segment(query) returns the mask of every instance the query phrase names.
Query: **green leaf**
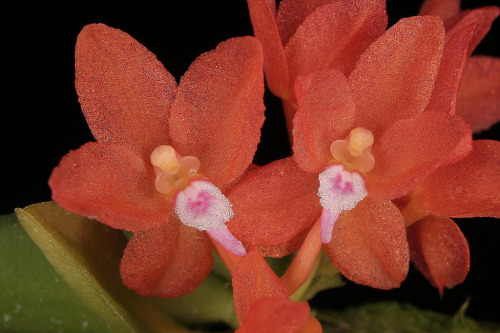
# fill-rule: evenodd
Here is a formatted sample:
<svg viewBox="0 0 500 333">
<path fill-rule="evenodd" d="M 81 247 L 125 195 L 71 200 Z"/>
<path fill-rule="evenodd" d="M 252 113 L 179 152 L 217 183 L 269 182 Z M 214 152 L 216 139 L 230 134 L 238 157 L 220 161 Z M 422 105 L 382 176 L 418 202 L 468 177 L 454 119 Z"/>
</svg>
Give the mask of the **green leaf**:
<svg viewBox="0 0 500 333">
<path fill-rule="evenodd" d="M 0 217 L 0 331 L 5 332 L 97 332 L 107 332 L 106 328 L 99 318 L 88 311 L 67 285 L 58 275 L 26 233 L 18 222 L 14 214 Z"/>
<path fill-rule="evenodd" d="M 52 202 L 48 202 L 30 206 L 16 211 L 19 220 L 28 234 L 37 245 L 59 275 L 69 286 L 87 308 L 97 315 L 111 332 L 190 332 L 178 325 L 158 308 L 151 299 L 143 298 L 123 285 L 119 276 L 119 263 L 127 240 L 120 231 L 111 229 L 100 223 L 65 211 Z"/>
<path fill-rule="evenodd" d="M 480 323 L 473 320 L 462 315 L 452 317 L 441 313 L 419 309 L 412 305 L 408 304 L 402 304 L 395 302 L 378 302 L 349 308 L 343 311 L 337 312 L 327 310 L 315 311 L 314 314 L 323 325 L 324 333 L 360 333 L 383 332 L 416 333 L 438 332 L 443 333 L 491 333 L 500 331 L 500 326 L 492 323 Z"/>
</svg>

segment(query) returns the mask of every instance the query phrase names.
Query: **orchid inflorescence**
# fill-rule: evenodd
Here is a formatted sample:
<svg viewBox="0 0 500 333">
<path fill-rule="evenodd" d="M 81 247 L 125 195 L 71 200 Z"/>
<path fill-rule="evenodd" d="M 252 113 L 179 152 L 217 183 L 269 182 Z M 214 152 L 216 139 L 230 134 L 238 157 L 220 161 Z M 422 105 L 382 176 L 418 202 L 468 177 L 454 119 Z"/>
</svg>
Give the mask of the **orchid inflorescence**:
<svg viewBox="0 0 500 333">
<path fill-rule="evenodd" d="M 497 58 L 471 55 L 500 11 L 493 6 L 461 11 L 458 1 L 426 0 L 418 16 L 405 18 L 388 28 L 385 0 L 300 1 L 283 0 L 277 9 L 273 0 L 247 0 L 255 37 L 233 37 L 195 59 L 178 83 L 151 52 L 125 32 L 102 24 L 87 24 L 78 36 L 76 47 L 76 88 L 83 113 L 96 140 L 65 155 L 48 180 L 54 201 L 64 209 L 132 234 L 121 257 L 120 275 L 124 284 L 144 297 L 173 298 L 192 293 L 212 271 L 215 251 L 230 272 L 239 332 L 320 332 L 321 328 L 301 293 L 323 259 L 352 282 L 380 289 L 398 288 L 407 275 L 410 261 L 443 295 L 443 290 L 463 282 L 470 268 L 468 243 L 451 217 L 500 216 L 500 143 L 492 140 L 472 140 L 472 132 L 488 128 L 500 119 L 498 77 L 500 62 Z M 263 101 L 265 82 L 272 93 L 281 99 L 294 155 L 262 166 L 251 164 L 260 139 L 265 109 Z M 263 258 L 292 256 L 280 278 Z"/>
</svg>

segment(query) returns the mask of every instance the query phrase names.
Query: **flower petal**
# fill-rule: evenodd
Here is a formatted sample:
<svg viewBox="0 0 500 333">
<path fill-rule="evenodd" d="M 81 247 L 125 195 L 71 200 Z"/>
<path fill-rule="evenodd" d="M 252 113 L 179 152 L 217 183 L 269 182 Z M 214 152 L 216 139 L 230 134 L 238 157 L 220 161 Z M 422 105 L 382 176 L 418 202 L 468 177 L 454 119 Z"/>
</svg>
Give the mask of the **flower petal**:
<svg viewBox="0 0 500 333">
<path fill-rule="evenodd" d="M 123 145 L 111 143 L 88 143 L 77 150 L 69 152 L 61 161 L 58 167 L 54 169 L 49 180 L 53 199 L 61 206 L 70 211 L 90 218 L 94 218 L 114 228 L 135 231 L 145 230 L 159 226 L 167 220 L 171 210 L 171 205 L 155 190 L 153 169 L 135 152 Z"/>
<path fill-rule="evenodd" d="M 471 39 L 479 24 L 476 22 L 458 31 L 446 44 L 433 91 L 429 103 L 425 110 L 432 110 L 442 112 L 448 114 L 455 114 L 456 102 L 458 89 L 467 58 L 469 46 Z"/>
<path fill-rule="evenodd" d="M 310 1 L 292 0 L 284 0 L 279 3 L 279 7 L 276 16 L 277 26 L 284 46 L 287 44 L 289 40 L 295 33 L 297 29 L 305 19 L 308 16 L 317 8 L 334 2 L 336 0 L 314 0 Z"/>
<path fill-rule="evenodd" d="M 407 234 L 410 250 L 411 260 L 415 266 L 426 278 L 432 285 L 438 288 L 442 297 L 444 287 L 450 289 L 456 285 L 462 283 L 469 272 L 470 266 L 470 260 L 469 249 L 467 241 L 457 225 L 450 218 L 441 218 L 430 216 L 413 224 L 407 229 Z"/>
<path fill-rule="evenodd" d="M 351 96 L 347 80 L 343 74 L 336 70 L 319 70 L 308 75 L 298 77 L 295 84 L 295 91 L 298 105 L 293 122 L 293 148 L 295 161 L 305 171 L 318 173 L 324 170 L 331 158 L 330 147 L 333 141 L 344 138 L 352 128 L 355 115 L 355 106 Z"/>
<path fill-rule="evenodd" d="M 236 314 L 240 324 L 244 320 L 255 302 L 265 297 L 272 297 L 284 299 L 288 299 L 287 291 L 279 278 L 260 255 L 257 250 L 252 250 L 241 260 L 233 275 L 232 281 Z"/>
<path fill-rule="evenodd" d="M 473 56 L 467 62 L 459 88 L 457 98 L 457 114 L 465 118 L 470 124 L 473 132 L 477 132 L 488 129 L 494 124 L 500 120 L 500 58 L 485 56 Z"/>
<path fill-rule="evenodd" d="M 238 333 L 264 333 L 268 332 L 279 333 L 291 333 L 298 332 L 301 327 L 308 321 L 310 312 L 309 306 L 307 302 L 293 302 L 287 299 L 280 298 L 264 297 L 253 303 L 241 326 L 235 331 Z"/>
<path fill-rule="evenodd" d="M 262 52 L 258 40 L 252 37 L 232 38 L 221 44 L 214 50 L 203 54 L 194 61 L 181 80 L 176 98 L 169 117 L 169 128 L 173 145 L 180 154 L 196 156 L 201 162 L 200 173 L 206 176 L 218 187 L 223 187 L 242 175 L 251 162 L 260 139 L 260 130 L 264 120 L 264 108 L 263 100 L 264 86 L 262 68 Z"/>
<path fill-rule="evenodd" d="M 210 242 L 206 234 L 182 224 L 175 216 L 171 214 L 171 220 L 165 225 L 155 230 L 134 234 L 125 250 L 120 269 L 122 278 L 125 284 L 143 296 L 149 296 L 165 298 L 173 298 L 188 294 L 201 284 L 212 268 L 213 262 Z"/>
<path fill-rule="evenodd" d="M 76 46 L 76 78 L 75 83 L 82 109 L 91 130 L 96 140 L 104 142 L 115 142 L 125 144 L 135 149 L 145 157 L 149 157 L 152 150 L 160 144 L 168 144 L 167 114 L 173 100 L 177 85 L 173 77 L 156 58 L 153 54 L 129 35 L 117 29 L 110 28 L 102 24 L 92 24 L 86 26 L 79 35 Z"/>
<path fill-rule="evenodd" d="M 493 21 L 500 13 L 500 8 L 493 6 L 487 6 L 476 9 L 461 11 L 460 14 L 445 22 L 446 34 L 446 41 L 448 41 L 456 32 L 473 23 L 477 22 L 478 26 L 471 40 L 468 55 L 469 57 L 476 47 L 489 31 Z"/>
<path fill-rule="evenodd" d="M 272 93 L 284 99 L 290 99 L 288 71 L 284 48 L 278 30 L 275 17 L 276 11 L 275 0 L 247 0 L 251 20 L 253 28 L 254 34 L 262 44 L 264 57 L 264 69 L 266 77 L 266 82 Z"/>
<path fill-rule="evenodd" d="M 349 77 L 352 95 L 356 105 L 357 125 L 371 130 L 376 136 L 384 126 L 396 120 L 407 118 L 422 112 L 429 101 L 444 46 L 444 30 L 441 20 L 437 17 L 424 16 L 426 17 L 413 17 L 402 19 L 388 30 L 385 34 L 378 39 L 363 53 L 354 70 Z"/>
<path fill-rule="evenodd" d="M 419 188 L 414 192 L 413 199 L 417 200 L 424 209 L 437 216 L 460 217 L 490 216 L 500 218 L 500 142 L 487 140 L 473 141 L 473 147 L 471 153 L 463 159 L 455 163 L 441 167 L 431 174 Z"/>
<path fill-rule="evenodd" d="M 381 289 L 397 288 L 407 275 L 409 263 L 409 254 L 404 224 L 404 219 L 397 208 L 390 202 L 375 201 L 367 198 L 361 202 L 352 210 L 343 212 L 339 217 L 334 228 L 331 242 L 324 245 L 324 249 L 332 262 L 345 277 L 357 283 Z"/>
<path fill-rule="evenodd" d="M 285 47 L 285 53 L 287 58 L 291 85 L 296 77 L 322 68 L 337 68 L 347 76 L 353 69 L 362 52 L 375 40 L 384 33 L 387 25 L 387 15 L 385 9 L 385 1 L 361 0 L 340 0 L 318 8 L 309 15 L 300 25 Z"/>
<path fill-rule="evenodd" d="M 419 12 L 419 15 L 437 15 L 441 17 L 444 22 L 456 15 L 460 12 L 460 0 L 426 0 L 422 5 Z"/>
<path fill-rule="evenodd" d="M 418 185 L 427 176 L 439 166 L 448 163 L 454 162 L 467 155 L 471 148 L 471 133 L 468 125 L 460 116 L 448 115 L 438 112 L 426 112 L 418 116 L 408 119 L 399 120 L 389 127 L 375 143 L 373 147 L 372 153 L 375 158 L 375 166 L 373 170 L 365 174 L 368 196 L 382 200 L 391 200 L 403 196 Z"/>
<path fill-rule="evenodd" d="M 247 173 L 229 192 L 227 196 L 233 205 L 234 217 L 226 224 L 235 237 L 250 247 L 254 246 L 261 247 L 274 246 L 287 243 L 311 226 L 321 213 L 321 208 L 317 194 L 317 189 L 319 185 L 317 174 L 309 174 L 297 167 L 292 158 L 286 158 L 255 169 Z"/>
</svg>

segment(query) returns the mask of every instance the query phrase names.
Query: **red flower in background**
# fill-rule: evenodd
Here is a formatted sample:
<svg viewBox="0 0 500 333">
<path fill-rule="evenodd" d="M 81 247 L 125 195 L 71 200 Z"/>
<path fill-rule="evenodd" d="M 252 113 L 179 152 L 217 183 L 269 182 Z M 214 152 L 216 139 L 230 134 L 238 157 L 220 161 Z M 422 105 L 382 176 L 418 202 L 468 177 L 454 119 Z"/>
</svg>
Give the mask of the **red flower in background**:
<svg viewBox="0 0 500 333">
<path fill-rule="evenodd" d="M 208 234 L 220 244 L 239 256 L 246 252 L 241 243 L 228 231 L 225 224 L 233 215 L 230 203 L 222 193 L 235 183 L 250 164 L 260 138 L 260 129 L 264 119 L 262 57 L 259 41 L 252 37 L 234 38 L 218 45 L 217 49 L 206 53 L 196 59 L 182 78 L 178 86 L 173 77 L 147 49 L 124 32 L 98 23 L 85 27 L 79 35 L 76 48 L 76 86 L 83 112 L 97 142 L 87 144 L 65 156 L 54 170 L 49 181 L 55 201 L 67 210 L 98 220 L 114 228 L 124 229 L 134 232 L 125 251 L 120 268 L 123 282 L 143 296 L 174 297 L 189 293 L 200 284 L 211 269 L 213 261 Z"/>
<path fill-rule="evenodd" d="M 470 266 L 470 258 L 467 240 L 458 227 L 449 217 L 474 217 L 483 216 L 500 217 L 500 145 L 498 141 L 481 140 L 474 141 L 471 153 L 463 159 L 453 164 L 440 167 L 409 195 L 397 201 L 406 219 L 411 258 L 416 267 L 442 294 L 445 287 L 450 288 L 464 281 Z M 445 23 L 447 43 L 433 95 L 427 109 L 436 110 L 450 114 L 456 113 L 465 117 L 471 124 L 473 130 L 487 129 L 500 118 L 500 96 L 493 92 L 500 88 L 500 63 L 498 58 L 479 56 L 468 57 L 490 28 L 492 21 L 499 15 L 499 9 L 493 6 L 460 12 L 460 1 L 437 1 L 433 0 L 424 3 L 420 14 L 439 14 Z"/>
</svg>

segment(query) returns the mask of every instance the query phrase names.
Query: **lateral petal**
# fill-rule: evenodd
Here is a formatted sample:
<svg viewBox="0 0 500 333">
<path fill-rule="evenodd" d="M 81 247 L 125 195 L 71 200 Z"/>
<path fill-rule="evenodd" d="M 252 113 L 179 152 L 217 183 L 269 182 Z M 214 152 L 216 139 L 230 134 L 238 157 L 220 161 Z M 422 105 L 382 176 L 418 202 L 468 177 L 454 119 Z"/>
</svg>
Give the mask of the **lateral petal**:
<svg viewBox="0 0 500 333">
<path fill-rule="evenodd" d="M 472 152 L 460 161 L 439 168 L 427 178 L 412 196 L 424 209 L 437 216 L 458 217 L 467 217 L 488 216 L 500 218 L 500 141 L 479 140 L 473 142 Z"/>
<path fill-rule="evenodd" d="M 290 333 L 299 332 L 300 328 L 308 321 L 310 312 L 309 306 L 307 302 L 293 302 L 287 299 L 280 298 L 264 297 L 253 303 L 241 326 L 235 331 L 239 333 Z"/>
<path fill-rule="evenodd" d="M 470 124 L 473 132 L 478 132 L 489 129 L 492 125 L 500 121 L 500 59 L 488 56 L 472 56 L 467 62 L 459 88 L 457 96 L 457 108 L 456 113 L 466 119 Z"/>
<path fill-rule="evenodd" d="M 291 157 L 276 161 L 248 172 L 235 186 L 231 188 L 227 196 L 233 205 L 234 217 L 226 224 L 235 237 L 244 243 L 248 247 L 264 247 L 277 246 L 291 241 L 311 226 L 321 213 L 321 208 L 317 194 L 317 189 L 319 185 L 317 174 L 312 174 L 302 171 L 295 163 Z"/>
<path fill-rule="evenodd" d="M 359 57 L 370 44 L 384 33 L 387 26 L 387 15 L 385 9 L 385 1 L 361 0 L 341 0 L 317 8 L 299 25 L 295 33 L 285 46 L 285 53 L 287 58 L 290 78 L 290 83 L 293 84 L 295 79 L 298 75 L 303 75 L 322 68 L 335 68 L 347 75 L 352 71 Z"/>
<path fill-rule="evenodd" d="M 264 120 L 264 106 L 263 101 L 264 85 L 262 69 L 262 52 L 259 41 L 252 37 L 239 37 L 219 44 L 215 50 L 203 54 L 195 60 L 180 81 L 178 92 L 169 117 L 169 128 L 173 145 L 180 154 L 196 156 L 201 162 L 200 173 L 206 176 L 218 187 L 223 187 L 229 184 L 242 174 L 251 163 L 260 139 L 260 130 Z"/>
<path fill-rule="evenodd" d="M 171 205 L 154 188 L 154 173 L 152 167 L 145 162 L 136 152 L 125 146 L 113 143 L 88 143 L 77 150 L 71 151 L 63 157 L 60 163 L 53 171 L 49 180 L 53 198 L 59 205 L 72 212 L 91 218 L 96 218 L 101 222 L 118 229 L 125 229 L 133 232 L 147 230 L 158 226 L 167 220 L 171 210 Z"/>
<path fill-rule="evenodd" d="M 211 244 L 206 234 L 182 224 L 174 214 L 167 225 L 155 230 L 134 234 L 125 250 L 120 269 L 123 281 L 128 286 L 143 296 L 148 296 L 166 298 L 173 298 L 188 294 L 201 284 L 213 267 L 213 259 L 211 251 Z"/>
<path fill-rule="evenodd" d="M 274 0 L 247 0 L 251 22 L 253 27 L 254 34 L 262 44 L 264 59 L 264 69 L 266 77 L 266 82 L 273 94 L 280 97 L 285 100 L 292 98 L 289 86 L 288 67 L 283 44 L 281 40 L 276 21 L 276 6 Z"/>
<path fill-rule="evenodd" d="M 463 282 L 469 271 L 470 267 L 470 260 L 469 249 L 467 241 L 457 225 L 450 218 L 439 218 L 434 216 L 430 216 L 413 224 L 407 230 L 407 234 L 410 250 L 411 260 L 415 266 L 434 287 L 438 288 L 441 296 L 445 287 L 449 289 Z"/>
<path fill-rule="evenodd" d="M 476 47 L 489 31 L 491 27 L 492 22 L 497 18 L 500 13 L 500 8 L 493 6 L 487 6 L 475 9 L 461 11 L 458 15 L 446 21 L 445 20 L 446 36 L 446 41 L 448 41 L 456 32 L 473 23 L 477 22 L 478 26 L 472 38 L 468 53 L 469 57 Z"/>
<path fill-rule="evenodd" d="M 357 283 L 380 289 L 398 288 L 407 275 L 409 263 L 409 252 L 406 237 L 404 218 L 394 204 L 388 201 L 377 201 L 366 198 L 350 211 L 344 211 L 336 222 L 333 233 L 331 242 L 324 245 L 325 251 L 334 265 L 347 278 Z"/>
<path fill-rule="evenodd" d="M 295 85 L 295 91 L 298 105 L 293 122 L 293 148 L 295 161 L 304 171 L 319 173 L 323 171 L 331 159 L 330 146 L 333 141 L 344 138 L 352 128 L 355 117 L 355 106 L 350 93 L 350 89 L 346 78 L 340 71 L 323 69 L 297 78 Z"/>
<path fill-rule="evenodd" d="M 391 125 L 374 144 L 372 153 L 375 158 L 375 167 L 369 172 L 365 173 L 368 196 L 381 200 L 391 200 L 403 196 L 422 182 L 424 178 L 432 172 L 439 166 L 457 161 L 465 156 L 470 152 L 472 139 L 469 126 L 462 118 L 454 115 L 446 115 L 440 112 L 426 112 L 413 118 L 400 120 Z"/>
<path fill-rule="evenodd" d="M 92 24 L 84 27 L 78 37 L 75 51 L 76 73 L 75 84 L 81 106 L 90 128 L 97 141 L 122 143 L 134 148 L 146 158 L 155 147 L 161 144 L 168 144 L 169 140 L 167 120 L 167 115 L 174 97 L 177 85 L 174 78 L 163 66 L 152 53 L 125 32 L 107 26 L 103 24 Z"/>
<path fill-rule="evenodd" d="M 432 110 L 442 112 L 448 114 L 454 114 L 456 109 L 457 92 L 468 55 L 469 45 L 474 33 L 478 27 L 478 23 L 476 22 L 458 31 L 448 42 L 445 47 L 439 69 L 434 88 L 429 103 L 425 110 Z"/>
<path fill-rule="evenodd" d="M 252 250 L 240 261 L 233 275 L 232 282 L 235 307 L 237 317 L 239 322 L 242 323 L 251 309 L 252 305 L 260 299 L 267 297 L 271 297 L 288 300 L 288 295 L 284 286 L 279 278 L 260 255 L 257 250 Z"/>
<path fill-rule="evenodd" d="M 390 28 L 363 53 L 354 70 L 349 77 L 352 95 L 356 105 L 357 125 L 371 130 L 376 136 L 384 126 L 397 120 L 407 118 L 421 113 L 429 101 L 441 59 L 444 43 L 444 29 L 441 21 L 438 17 L 430 16 L 423 17 L 412 17 L 403 19 Z"/>
</svg>

